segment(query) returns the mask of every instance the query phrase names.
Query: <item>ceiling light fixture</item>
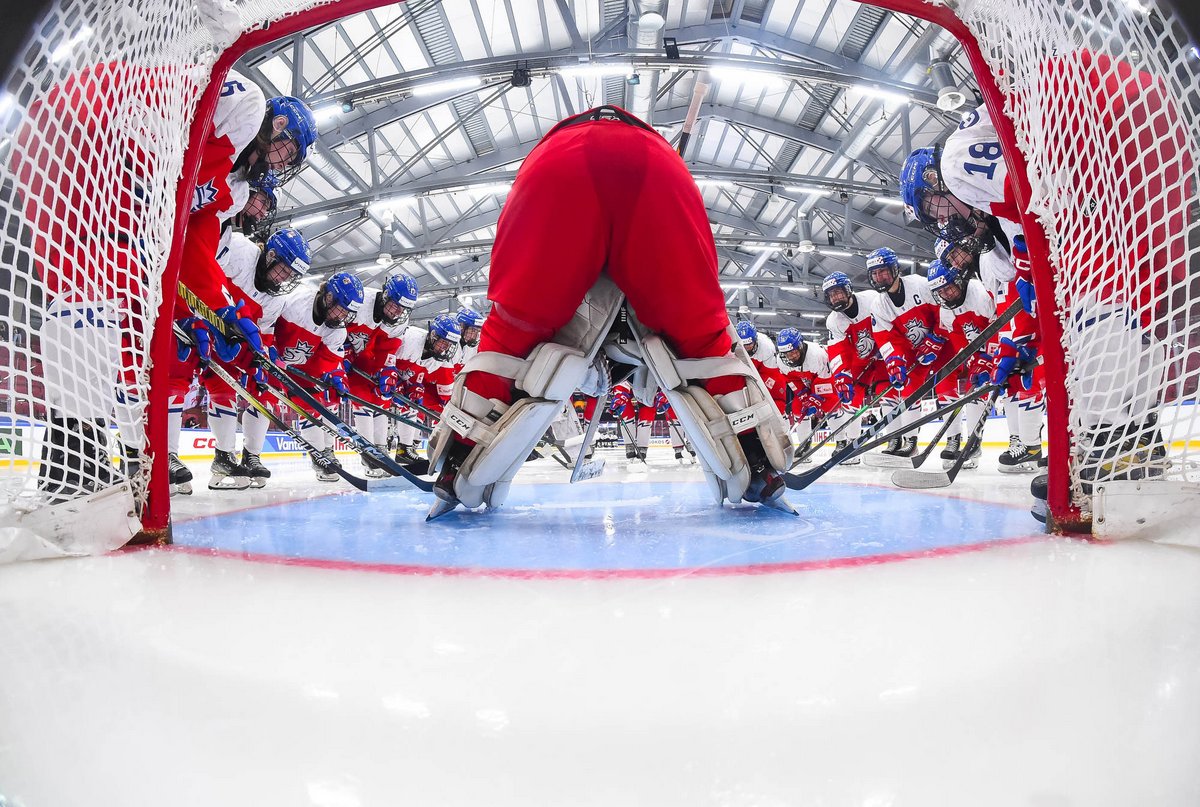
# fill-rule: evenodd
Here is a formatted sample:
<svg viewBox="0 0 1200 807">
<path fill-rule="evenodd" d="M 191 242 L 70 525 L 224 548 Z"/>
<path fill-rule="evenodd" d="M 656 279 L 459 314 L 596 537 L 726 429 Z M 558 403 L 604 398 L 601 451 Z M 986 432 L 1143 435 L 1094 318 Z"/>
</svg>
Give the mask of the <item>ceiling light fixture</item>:
<svg viewBox="0 0 1200 807">
<path fill-rule="evenodd" d="M 431 82 L 413 87 L 411 91 L 412 95 L 418 97 L 424 97 L 459 91 L 465 91 L 482 86 L 483 82 L 481 78 L 476 76 L 464 77 Z"/>
</svg>

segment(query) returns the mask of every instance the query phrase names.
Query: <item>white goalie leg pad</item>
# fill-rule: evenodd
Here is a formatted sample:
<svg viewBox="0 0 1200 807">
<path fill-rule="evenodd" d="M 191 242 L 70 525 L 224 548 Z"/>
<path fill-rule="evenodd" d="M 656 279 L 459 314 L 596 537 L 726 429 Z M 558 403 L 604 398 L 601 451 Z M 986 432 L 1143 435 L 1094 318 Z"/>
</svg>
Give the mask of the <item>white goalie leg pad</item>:
<svg viewBox="0 0 1200 807">
<path fill-rule="evenodd" d="M 554 343 L 545 343 L 536 347 L 526 360 L 496 353 L 481 353 L 472 358 L 457 379 L 440 421 L 430 438 L 431 467 L 440 471 L 452 443 L 451 432 L 475 443 L 461 467 L 455 482 L 455 495 L 465 507 L 500 506 L 513 476 L 587 374 L 590 362 L 582 351 Z M 514 380 L 518 399 L 511 405 L 477 395 L 466 388 L 465 381 L 470 372 L 487 372 Z"/>
<path fill-rule="evenodd" d="M 786 471 L 790 466 L 794 451 L 786 422 L 778 411 L 760 377 L 747 357 L 737 354 L 709 359 L 678 359 L 662 339 L 655 334 L 639 335 L 643 356 L 676 413 L 705 470 L 711 474 L 710 484 L 718 498 L 727 498 L 734 503 L 740 502 L 750 480 L 748 463 L 737 436 L 753 427 L 758 437 L 769 465 L 778 472 Z M 688 384 L 688 379 L 706 379 L 728 375 L 741 376 L 745 382 L 744 389 L 715 398 L 700 386 Z"/>
</svg>

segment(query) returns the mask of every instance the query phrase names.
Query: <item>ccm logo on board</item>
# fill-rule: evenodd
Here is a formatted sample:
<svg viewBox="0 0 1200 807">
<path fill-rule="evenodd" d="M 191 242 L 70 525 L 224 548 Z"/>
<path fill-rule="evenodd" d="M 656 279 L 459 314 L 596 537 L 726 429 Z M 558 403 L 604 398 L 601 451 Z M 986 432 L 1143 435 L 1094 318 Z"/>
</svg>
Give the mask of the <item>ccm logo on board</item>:
<svg viewBox="0 0 1200 807">
<path fill-rule="evenodd" d="M 193 439 L 193 448 L 200 449 L 211 448 L 215 449 L 215 437 L 197 437 Z"/>
</svg>

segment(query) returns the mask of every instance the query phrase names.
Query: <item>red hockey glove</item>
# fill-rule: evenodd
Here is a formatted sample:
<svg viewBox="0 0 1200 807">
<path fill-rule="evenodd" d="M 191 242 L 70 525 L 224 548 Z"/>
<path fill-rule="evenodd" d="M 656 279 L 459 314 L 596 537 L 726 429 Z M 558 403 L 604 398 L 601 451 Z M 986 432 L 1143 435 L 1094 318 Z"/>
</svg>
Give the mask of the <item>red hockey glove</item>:
<svg viewBox="0 0 1200 807">
<path fill-rule="evenodd" d="M 908 366 L 906 361 L 898 355 L 891 355 L 885 361 L 885 366 L 888 374 L 889 380 L 893 388 L 900 389 L 907 385 L 908 377 Z"/>
</svg>

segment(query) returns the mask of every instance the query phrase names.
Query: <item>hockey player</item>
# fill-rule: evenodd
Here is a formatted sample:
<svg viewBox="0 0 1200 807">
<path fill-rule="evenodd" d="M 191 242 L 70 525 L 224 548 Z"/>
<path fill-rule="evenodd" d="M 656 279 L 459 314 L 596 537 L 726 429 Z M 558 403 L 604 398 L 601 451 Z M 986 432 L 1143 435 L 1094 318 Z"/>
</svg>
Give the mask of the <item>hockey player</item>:
<svg viewBox="0 0 1200 807">
<path fill-rule="evenodd" d="M 700 386 L 690 383 L 676 368 L 677 357 L 724 359 L 730 351 L 729 320 L 717 278 L 715 247 L 701 195 L 682 160 L 653 128 L 618 108 L 602 107 L 565 120 L 553 128 L 524 161 L 502 213 L 493 250 L 488 295 L 494 304 L 475 360 L 466 368 L 445 416 L 431 437 L 431 462 L 439 473 L 435 488 L 443 503 L 431 516 L 463 503 L 468 506 L 501 505 L 518 466 L 575 389 L 585 390 L 589 364 L 603 335 L 589 329 L 583 338 L 563 331 L 603 272 L 625 294 L 646 360 L 682 420 L 720 500 L 774 501 L 784 491 L 780 472 L 790 465 L 791 446 L 783 424 L 744 353 L 708 365 Z"/>
<path fill-rule="evenodd" d="M 435 411 L 441 408 L 440 402 L 432 400 L 443 392 L 448 395 L 450 386 L 453 382 L 453 363 L 461 338 L 455 319 L 446 314 L 440 314 L 431 322 L 428 330 L 410 326 L 401 337 L 401 348 L 395 360 L 399 378 L 398 392 L 419 406 L 434 405 L 429 407 Z M 418 459 L 419 430 L 407 424 L 397 424 L 398 444 L 396 460 L 404 465 Z M 424 419 L 422 413 L 412 407 L 401 411 L 412 419 Z"/>
<path fill-rule="evenodd" d="M 397 273 L 387 278 L 381 289 L 365 288 L 364 302 L 353 321 L 347 325 L 346 360 L 350 363 L 349 388 L 352 393 L 381 407 L 387 408 L 400 384 L 400 375 L 395 363 L 412 310 L 418 300 L 418 288 L 415 280 L 407 274 Z M 386 454 L 389 419 L 386 415 L 373 412 L 356 403 L 354 409 L 354 428 Z M 387 477 L 388 472 L 364 454 L 362 460 L 367 477 Z"/>
<path fill-rule="evenodd" d="M 999 243 L 989 230 L 980 235 L 966 232 L 957 219 L 942 229 L 935 245 L 935 253 L 942 265 L 961 271 L 966 278 L 978 277 L 984 288 L 993 299 L 996 311 L 1004 310 L 1018 295 L 1015 282 L 1016 273 L 1005 247 Z M 1009 388 L 1002 403 L 1009 434 L 1009 448 L 999 457 L 999 470 L 1006 473 L 1033 472 L 1042 462 L 1041 434 L 1045 411 L 1043 367 L 1038 363 L 1030 373 L 1020 379 L 1009 379 Z M 1032 342 L 1037 339 L 1034 326 L 1023 311 L 991 349 L 994 354 L 1006 338 L 1015 345 L 1014 334 L 1018 331 L 1035 334 L 1025 341 Z"/>
<path fill-rule="evenodd" d="M 979 279 L 969 277 L 962 270 L 935 260 L 928 269 L 929 288 L 934 298 L 945 310 L 943 325 L 949 331 L 952 348 L 956 354 L 978 336 L 995 318 L 996 304 Z M 962 424 L 975 425 L 984 413 L 984 401 L 977 400 L 963 406 L 959 415 L 946 431 L 946 446 L 939 456 L 947 465 L 951 465 L 959 459 L 962 448 Z M 978 350 L 965 364 L 965 375 L 972 388 L 989 383 L 995 368 L 993 357 L 985 350 Z M 977 448 L 972 457 L 967 458 L 962 467 L 975 468 L 981 451 Z M 939 396 L 939 405 L 949 403 L 949 397 Z"/>
<path fill-rule="evenodd" d="M 878 293 L 872 313 L 873 331 L 893 392 L 888 400 L 891 406 L 901 406 L 901 401 L 953 355 L 948 333 L 940 328 L 941 311 L 930 293 L 928 279 L 915 275 L 901 275 L 897 255 L 889 248 L 879 248 L 869 254 L 866 258 L 868 281 Z M 917 434 L 895 435 L 882 453 L 902 457 L 915 456 L 917 448 Z M 936 387 L 939 398 L 953 399 L 958 391 L 954 379 L 946 379 Z M 899 416 L 893 431 L 899 431 L 920 414 L 915 406 Z"/>
<path fill-rule="evenodd" d="M 484 316 L 470 307 L 460 307 L 456 313 L 455 318 L 460 334 L 460 342 L 453 370 L 454 378 L 460 373 L 465 363 L 477 354 L 484 321 Z"/>
<path fill-rule="evenodd" d="M 308 270 L 311 258 L 308 244 L 296 229 L 282 229 L 273 233 L 262 247 L 240 233 L 231 235 L 229 248 L 220 263 L 226 274 L 231 296 L 247 301 L 241 314 L 256 324 L 264 347 L 269 352 L 273 348 L 275 323 L 283 311 L 288 294 L 294 290 Z M 248 408 L 241 414 L 244 445 L 239 462 L 236 451 L 236 439 L 238 402 L 233 391 L 217 377 L 209 377 L 204 381 L 209 394 L 208 420 L 216 442 L 216 453 L 210 469 L 209 489 L 263 487 L 272 474 L 261 462 L 260 455 L 269 423 L 256 409 Z M 250 388 L 268 383 L 265 374 L 255 368 L 256 355 L 244 349 L 227 368 L 235 378 L 240 377 Z"/>
<path fill-rule="evenodd" d="M 875 290 L 855 291 L 849 277 L 843 272 L 833 272 L 822 281 L 822 293 L 831 310 L 826 322 L 829 338 L 827 349 L 830 365 L 831 380 L 839 405 L 829 424 L 831 429 L 841 428 L 853 414 L 884 385 L 890 384 L 873 335 L 871 313 L 879 296 Z M 857 418 L 842 431 L 843 437 L 836 442 L 834 451 L 839 451 L 861 436 L 861 420 Z M 852 456 L 842 462 L 847 465 L 862 463 L 860 457 Z"/>
<path fill-rule="evenodd" d="M 296 367 L 308 375 L 319 379 L 325 385 L 326 405 L 335 407 L 338 395 L 349 391 L 343 363 L 347 324 L 353 321 L 364 300 L 363 285 L 353 273 L 342 271 L 329 276 L 315 291 L 302 287 L 287 296 L 284 307 L 274 327 L 275 356 L 281 366 Z M 327 431 L 306 420 L 299 425 L 302 436 L 332 462 L 337 463 Z M 325 469 L 312 458 L 311 463 L 318 481 L 331 482 L 338 479 L 337 474 Z"/>
<path fill-rule="evenodd" d="M 776 349 L 786 383 L 793 392 L 792 415 L 796 418 L 793 433 L 799 449 L 806 451 L 811 444 L 814 418 L 832 411 L 840 405 L 840 398 L 835 394 L 827 351 L 819 344 L 805 341 L 797 328 L 789 327 L 780 331 L 776 340 Z"/>
<path fill-rule="evenodd" d="M 780 411 L 784 416 L 788 418 L 786 386 L 775 347 L 767 336 L 759 333 L 753 323 L 747 320 L 740 320 L 735 325 L 735 329 L 741 342 Z"/>
</svg>

